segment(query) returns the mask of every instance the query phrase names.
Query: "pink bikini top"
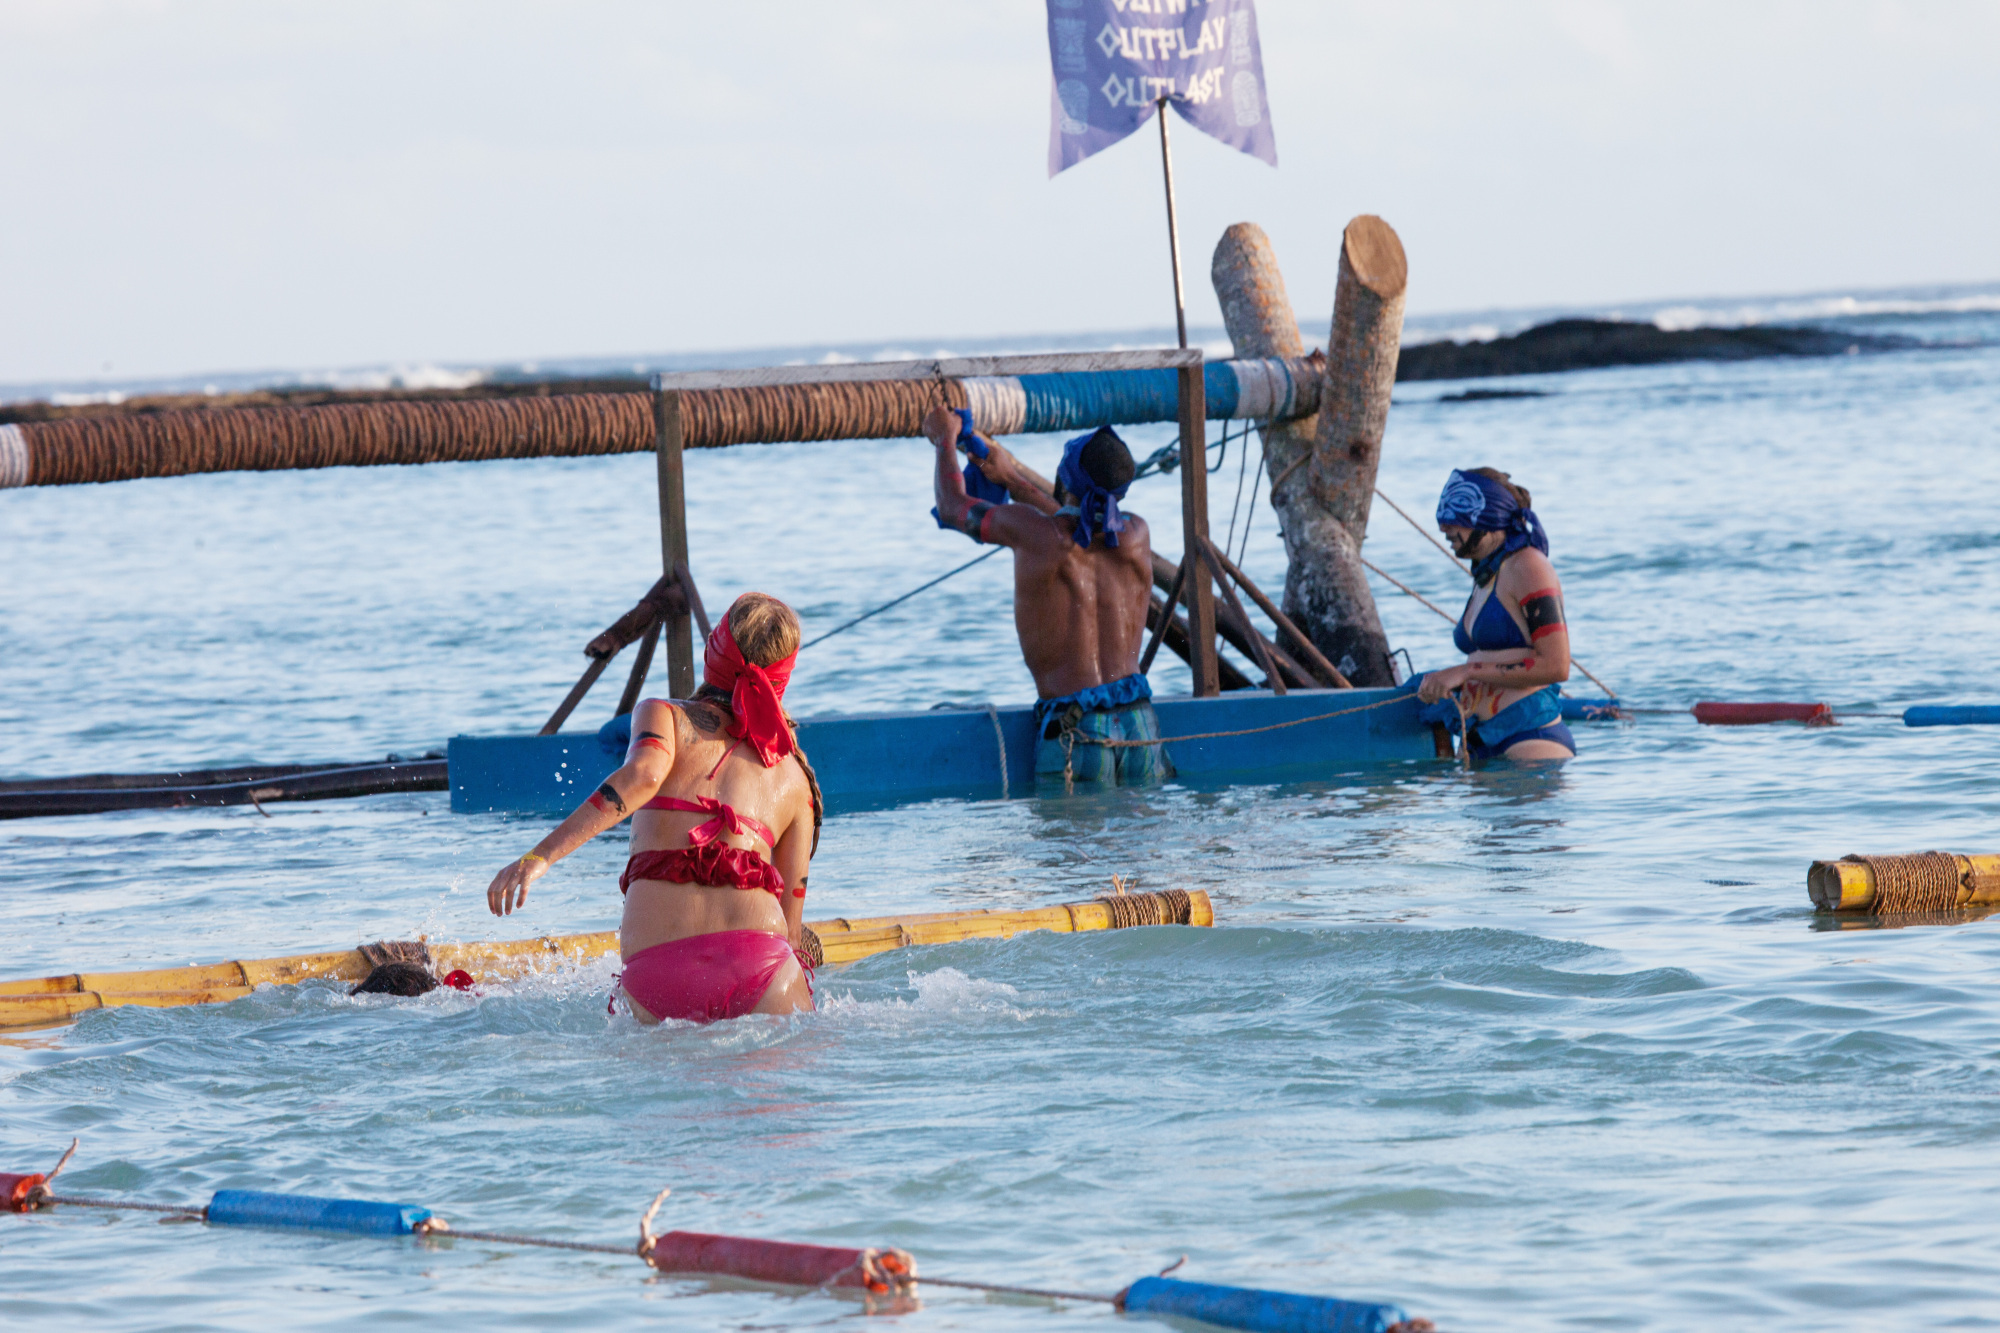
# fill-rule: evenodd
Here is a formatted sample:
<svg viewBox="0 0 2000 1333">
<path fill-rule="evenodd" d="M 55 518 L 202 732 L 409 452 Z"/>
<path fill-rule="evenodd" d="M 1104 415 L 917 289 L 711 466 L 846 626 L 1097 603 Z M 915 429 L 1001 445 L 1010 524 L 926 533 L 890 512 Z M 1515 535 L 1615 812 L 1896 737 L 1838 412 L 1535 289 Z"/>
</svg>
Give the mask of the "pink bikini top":
<svg viewBox="0 0 2000 1333">
<path fill-rule="evenodd" d="M 725 832 L 740 835 L 750 835 L 761 839 L 767 847 L 775 849 L 775 837 L 769 827 L 756 819 L 740 814 L 729 805 L 714 797 L 700 797 L 689 799 L 667 796 L 656 796 L 640 808 L 711 814 L 712 818 L 691 830 L 688 835 L 689 847 L 701 848 Z M 729 746 L 703 781 L 712 781 L 724 763 L 735 750 L 740 741 Z"/>
<path fill-rule="evenodd" d="M 697 848 L 704 846 L 725 832 L 741 835 L 748 834 L 759 838 L 769 847 L 775 848 L 775 838 L 768 826 L 753 818 L 739 814 L 730 805 L 712 797 L 700 797 L 692 800 L 675 797 L 659 796 L 645 803 L 641 808 L 712 814 L 712 818 L 691 830 L 688 835 L 689 846 Z"/>
</svg>

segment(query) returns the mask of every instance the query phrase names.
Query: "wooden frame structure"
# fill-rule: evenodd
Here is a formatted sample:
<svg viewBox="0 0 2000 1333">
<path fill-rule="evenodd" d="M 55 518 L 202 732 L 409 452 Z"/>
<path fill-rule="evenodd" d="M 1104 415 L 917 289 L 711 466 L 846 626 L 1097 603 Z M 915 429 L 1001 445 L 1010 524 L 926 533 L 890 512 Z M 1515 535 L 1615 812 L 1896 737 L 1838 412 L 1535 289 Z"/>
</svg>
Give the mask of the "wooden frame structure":
<svg viewBox="0 0 2000 1333">
<path fill-rule="evenodd" d="M 1208 543 L 1204 360 L 1200 349 L 1164 349 L 976 357 L 660 373 L 653 380 L 660 523 L 664 570 L 688 568 L 682 393 L 691 390 L 881 381 L 934 380 L 1126 370 L 1174 370 L 1177 374 L 1184 544 L 1189 554 L 1203 551 Z M 1171 619 L 1178 603 L 1187 607 L 1190 664 L 1195 698 L 1216 696 L 1221 690 L 1217 653 L 1215 592 L 1211 562 L 1198 556 L 1184 560 L 1178 596 L 1168 601 L 1161 624 Z M 694 647 L 689 613 L 668 615 L 662 636 L 666 642 L 670 693 L 688 698 L 696 686 Z"/>
</svg>

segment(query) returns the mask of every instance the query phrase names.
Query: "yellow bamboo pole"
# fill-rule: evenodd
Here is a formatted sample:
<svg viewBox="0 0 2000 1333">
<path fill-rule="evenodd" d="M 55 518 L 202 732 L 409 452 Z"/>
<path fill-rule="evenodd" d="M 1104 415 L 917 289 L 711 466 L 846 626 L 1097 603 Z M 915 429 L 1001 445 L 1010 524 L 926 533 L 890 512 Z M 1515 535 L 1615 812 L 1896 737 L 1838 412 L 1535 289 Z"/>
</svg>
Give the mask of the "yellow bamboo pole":
<svg viewBox="0 0 2000 1333">
<path fill-rule="evenodd" d="M 117 973 L 76 973 L 0 982 L 0 1030 L 58 1024 L 91 1009 L 128 1005 L 167 1007 L 224 1002 L 246 996 L 259 984 L 289 985 L 316 978 L 359 982 L 372 968 L 358 949 Z M 856 919 L 834 918 L 807 923 L 818 936 L 828 965 L 843 964 L 896 948 L 980 938 L 1006 938 L 1029 931 L 1075 932 L 1113 929 L 1112 909 L 1102 900 L 1039 908 Z M 574 966 L 618 951 L 618 932 L 610 931 L 509 941 L 444 944 L 429 949 L 435 971 L 465 970 L 481 980 L 513 979 L 556 966 Z M 1204 891 L 1189 891 L 1189 925 L 1213 925 L 1212 904 Z"/>
<path fill-rule="evenodd" d="M 1879 887 L 1874 869 L 1863 861 L 1813 861 L 1808 872 L 1808 892 L 1816 908 L 1838 912 L 1876 912 Z M 1954 854 L 1959 881 L 1952 908 L 2000 906 L 2000 854 Z"/>
</svg>

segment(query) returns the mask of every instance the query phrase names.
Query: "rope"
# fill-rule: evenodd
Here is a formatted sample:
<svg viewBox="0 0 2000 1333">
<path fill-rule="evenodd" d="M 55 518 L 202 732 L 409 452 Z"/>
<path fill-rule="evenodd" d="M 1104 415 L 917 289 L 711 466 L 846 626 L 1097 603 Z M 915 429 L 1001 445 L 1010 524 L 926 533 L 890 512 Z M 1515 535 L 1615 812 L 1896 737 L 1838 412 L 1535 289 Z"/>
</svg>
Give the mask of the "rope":
<svg viewBox="0 0 2000 1333">
<path fill-rule="evenodd" d="M 994 731 L 1002 785 L 1002 800 L 1010 799 L 1007 754 L 1005 738 L 995 706 L 988 702 L 984 708 Z"/>
<path fill-rule="evenodd" d="M 1949 912 L 1957 908 L 1963 877 L 1958 858 L 1952 854 L 1933 851 L 1904 856 L 1877 856 L 1849 855 L 1842 860 L 1868 867 L 1874 879 L 1875 895 L 1870 909 L 1878 915 L 1920 912 Z"/>
<path fill-rule="evenodd" d="M 49 1194 L 42 1196 L 43 1202 L 53 1205 L 127 1211 L 137 1211 L 167 1214 L 180 1214 L 204 1218 L 207 1210 L 201 1206 L 169 1205 L 96 1199 Z"/>
<path fill-rule="evenodd" d="M 1374 494 L 1384 500 L 1389 506 L 1422 535 L 1434 546 L 1458 569 L 1469 576 L 1471 571 L 1455 555 L 1438 540 L 1434 533 L 1426 529 L 1383 492 L 1379 488 L 1375 488 Z"/>
<path fill-rule="evenodd" d="M 809 648 L 899 604 L 936 585 L 998 554 L 1007 548 L 997 546 L 940 576 L 829 631 L 802 645 L 800 651 Z"/>
<path fill-rule="evenodd" d="M 1191 897 L 1185 890 L 1171 889 L 1165 891 L 1101 895 L 1095 900 L 1108 906 L 1112 930 L 1142 926 L 1189 924 L 1191 917 Z"/>
<path fill-rule="evenodd" d="M 1098 1302 L 1116 1305 L 1117 1297 L 1098 1294 L 1069 1292 L 1020 1286 L 938 1278 L 926 1276 L 921 1278 L 898 1279 L 898 1286 L 931 1285 L 1023 1295 L 1054 1299 Z"/>
<path fill-rule="evenodd" d="M 70 484 L 236 470 L 272 470 L 648 452 L 657 442 L 648 393 L 597 393 L 496 399 L 363 402 L 301 407 L 240 407 L 78 417 L 19 426 L 29 485 Z M 689 391 L 682 394 L 683 443 L 695 449 L 756 442 L 914 437 L 937 388 L 929 381 L 882 381 Z M 952 406 L 963 406 L 964 392 L 958 381 L 944 381 Z"/>
<path fill-rule="evenodd" d="M 628 1256 L 634 1253 L 633 1247 L 598 1243 L 564 1241 L 510 1233 L 467 1231 L 434 1226 L 423 1233 L 438 1238 L 478 1241 L 574 1251 Z"/>
<path fill-rule="evenodd" d="M 1399 694 L 1372 703 L 1258 727 L 1166 737 L 1155 740 L 1113 740 L 1091 736 L 1086 733 L 1072 732 L 1073 744 L 1085 744 L 1108 748 L 1129 748 L 1180 743 L 1186 741 L 1241 736 L 1277 730 L 1406 702 L 1413 696 Z"/>
</svg>

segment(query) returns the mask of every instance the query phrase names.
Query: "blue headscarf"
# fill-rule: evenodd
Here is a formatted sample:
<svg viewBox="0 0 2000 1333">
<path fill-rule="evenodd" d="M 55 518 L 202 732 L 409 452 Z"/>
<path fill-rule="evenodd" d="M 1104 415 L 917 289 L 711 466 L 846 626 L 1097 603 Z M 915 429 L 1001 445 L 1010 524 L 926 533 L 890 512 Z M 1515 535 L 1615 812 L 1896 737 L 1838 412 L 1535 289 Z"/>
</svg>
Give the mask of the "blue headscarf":
<svg viewBox="0 0 2000 1333">
<path fill-rule="evenodd" d="M 1124 498 L 1130 482 L 1111 490 L 1101 486 L 1084 468 L 1081 458 L 1084 448 L 1099 432 L 1093 431 L 1067 441 L 1056 478 L 1072 502 L 1060 512 L 1075 514 L 1077 522 L 1072 535 L 1078 545 L 1086 549 L 1091 546 L 1097 531 L 1104 531 L 1107 546 L 1115 548 L 1119 545 L 1117 535 L 1126 526 L 1117 503 Z"/>
<path fill-rule="evenodd" d="M 968 460 L 963 471 L 965 488 L 970 500 L 997 505 L 1009 503 L 1010 497 L 1005 486 L 988 478 L 975 462 Z M 966 409 L 953 409 L 960 418 L 961 426 L 959 440 L 966 452 L 974 459 L 986 459 L 990 453 L 985 443 L 975 434 L 971 412 Z M 934 506 L 931 511 L 940 529 L 956 530 L 943 520 Z"/>
<path fill-rule="evenodd" d="M 1530 545 L 1545 555 L 1550 548 L 1546 532 L 1533 509 L 1520 506 L 1507 486 L 1487 476 L 1464 470 L 1452 471 L 1437 505 L 1436 520 L 1439 526 L 1462 526 L 1478 531 L 1504 531 L 1508 536 L 1500 548 L 1476 563 L 1471 572 L 1481 587 L 1495 576 L 1504 560 L 1514 552 Z"/>
</svg>

